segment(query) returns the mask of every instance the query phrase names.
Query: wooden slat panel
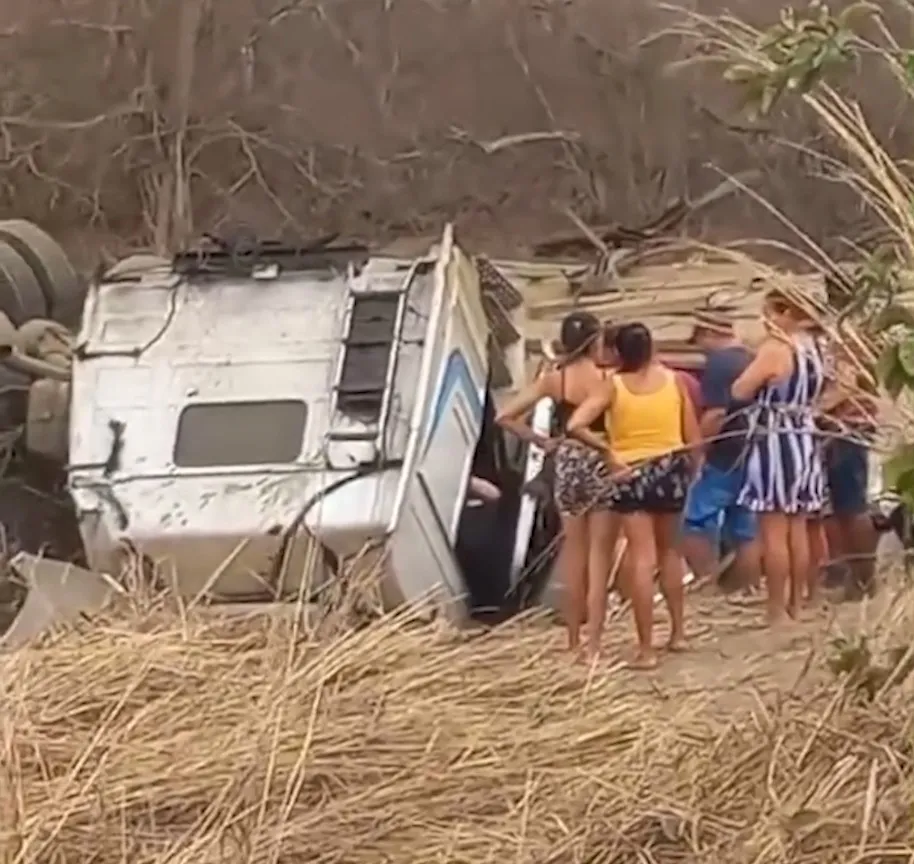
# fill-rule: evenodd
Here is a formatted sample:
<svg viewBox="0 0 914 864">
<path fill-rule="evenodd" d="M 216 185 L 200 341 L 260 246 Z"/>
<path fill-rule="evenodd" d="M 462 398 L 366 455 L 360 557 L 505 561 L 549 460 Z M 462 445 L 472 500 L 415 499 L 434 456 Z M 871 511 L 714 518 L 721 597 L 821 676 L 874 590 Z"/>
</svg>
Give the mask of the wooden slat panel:
<svg viewBox="0 0 914 864">
<path fill-rule="evenodd" d="M 761 336 L 760 314 L 766 285 L 752 285 L 754 277 L 768 278 L 772 272 L 749 261 L 703 261 L 693 257 L 688 260 L 670 264 L 638 266 L 622 277 L 607 282 L 609 290 L 598 294 L 576 295 L 571 286 L 589 271 L 589 267 L 573 262 L 490 261 L 491 265 L 511 283 L 523 300 L 520 306 L 507 313 L 525 345 L 526 359 L 524 365 L 529 376 L 542 361 L 540 346 L 556 340 L 563 316 L 575 309 L 587 310 L 603 321 L 621 322 L 638 320 L 650 327 L 659 345 L 675 346 L 677 362 L 685 362 L 698 351 L 685 344 L 692 331 L 692 314 L 695 309 L 709 305 L 731 307 L 738 332 L 750 343 L 755 344 Z M 824 279 L 820 274 L 797 275 L 782 274 L 792 286 L 817 294 L 824 290 Z M 523 382 L 513 381 L 513 389 Z"/>
</svg>

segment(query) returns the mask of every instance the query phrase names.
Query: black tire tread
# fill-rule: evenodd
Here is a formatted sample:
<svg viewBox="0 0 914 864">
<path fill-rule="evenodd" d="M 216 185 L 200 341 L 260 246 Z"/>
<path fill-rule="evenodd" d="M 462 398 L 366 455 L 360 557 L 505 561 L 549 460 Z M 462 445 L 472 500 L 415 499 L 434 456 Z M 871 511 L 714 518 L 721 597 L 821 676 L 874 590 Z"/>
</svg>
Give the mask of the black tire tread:
<svg viewBox="0 0 914 864">
<path fill-rule="evenodd" d="M 5 312 L 16 327 L 20 326 L 27 320 L 38 317 L 47 317 L 48 311 L 44 293 L 34 272 L 27 261 L 10 245 L 0 240 L 0 307 L 0 311 Z"/>
<path fill-rule="evenodd" d="M 27 262 L 36 276 L 45 299 L 48 310 L 46 316 L 65 324 L 72 325 L 78 323 L 86 293 L 86 287 L 69 260 L 63 249 L 50 235 L 34 224 L 25 220 L 1 220 L 0 225 L 0 239 L 14 248 Z"/>
</svg>

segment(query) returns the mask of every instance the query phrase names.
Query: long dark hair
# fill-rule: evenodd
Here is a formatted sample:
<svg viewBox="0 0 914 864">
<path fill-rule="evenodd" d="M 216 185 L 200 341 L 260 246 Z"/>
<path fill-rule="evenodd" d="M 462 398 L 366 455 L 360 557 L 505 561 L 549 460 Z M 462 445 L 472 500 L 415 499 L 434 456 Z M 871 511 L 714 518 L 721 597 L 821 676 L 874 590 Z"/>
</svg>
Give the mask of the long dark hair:
<svg viewBox="0 0 914 864">
<path fill-rule="evenodd" d="M 601 327 L 597 318 L 591 313 L 584 311 L 575 311 L 568 314 L 563 320 L 560 327 L 559 341 L 562 354 L 562 365 L 566 365 L 589 354 L 594 349 L 601 332 Z"/>
<path fill-rule="evenodd" d="M 650 330 L 643 324 L 638 321 L 620 326 L 616 332 L 614 343 L 620 363 L 618 371 L 623 372 L 633 372 L 641 370 L 650 362 L 653 356 L 653 342 Z"/>
</svg>

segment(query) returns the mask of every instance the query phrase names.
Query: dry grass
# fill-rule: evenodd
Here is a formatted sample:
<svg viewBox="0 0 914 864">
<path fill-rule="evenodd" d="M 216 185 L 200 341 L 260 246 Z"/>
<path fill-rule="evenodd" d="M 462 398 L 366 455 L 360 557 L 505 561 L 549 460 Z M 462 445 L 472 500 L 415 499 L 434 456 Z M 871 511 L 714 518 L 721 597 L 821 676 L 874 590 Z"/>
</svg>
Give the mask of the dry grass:
<svg viewBox="0 0 914 864">
<path fill-rule="evenodd" d="M 654 688 L 618 669 L 593 675 L 567 665 L 554 630 L 528 620 L 485 635 L 459 634 L 392 618 L 318 642 L 289 632 L 288 625 L 186 621 L 156 611 L 55 636 L 41 647 L 6 658 L 0 676 L 3 755 L 0 761 L 0 861 L 11 862 L 365 862 L 602 861 L 827 862 L 908 860 L 912 850 L 910 695 L 905 684 L 864 705 L 844 683 L 811 684 L 774 703 L 724 717 L 708 708 L 708 698 Z M 905 599 L 878 628 L 883 640 L 911 628 L 914 599 Z"/>
</svg>

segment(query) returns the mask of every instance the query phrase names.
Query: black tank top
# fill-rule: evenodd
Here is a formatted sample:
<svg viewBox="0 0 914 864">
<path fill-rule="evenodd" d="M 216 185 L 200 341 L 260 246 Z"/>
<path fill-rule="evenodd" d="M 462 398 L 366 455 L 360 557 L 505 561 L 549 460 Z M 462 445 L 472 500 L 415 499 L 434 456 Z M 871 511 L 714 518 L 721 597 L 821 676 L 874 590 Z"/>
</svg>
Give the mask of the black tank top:
<svg viewBox="0 0 914 864">
<path fill-rule="evenodd" d="M 558 429 L 565 430 L 572 415 L 579 406 L 579 405 L 572 402 L 564 398 L 565 388 L 565 366 L 560 369 L 560 389 L 561 397 L 557 402 L 555 412 L 555 418 Z M 590 431 L 601 435 L 605 433 L 605 416 L 602 412 L 589 426 Z"/>
</svg>

